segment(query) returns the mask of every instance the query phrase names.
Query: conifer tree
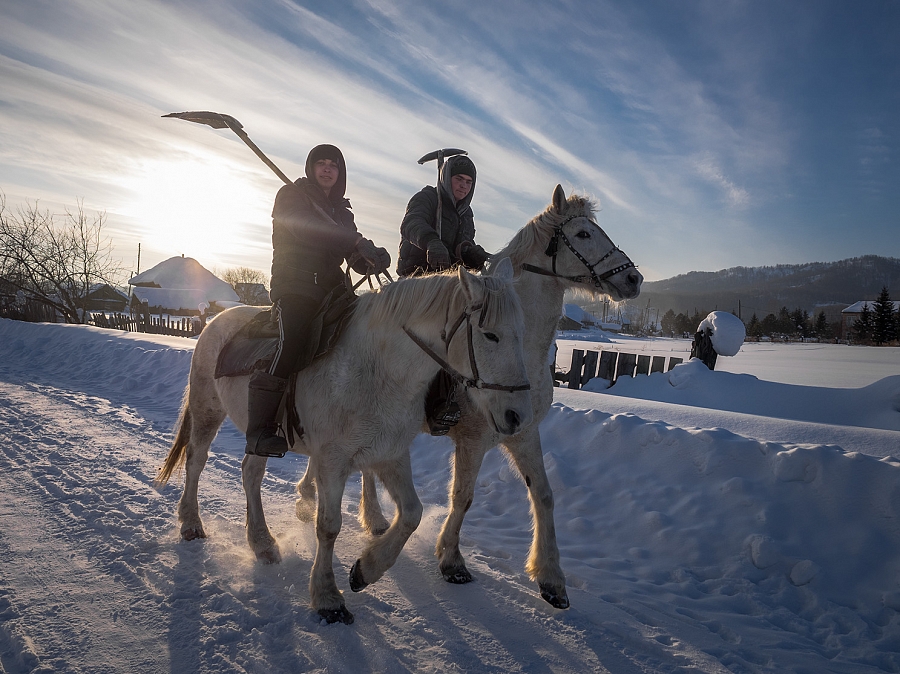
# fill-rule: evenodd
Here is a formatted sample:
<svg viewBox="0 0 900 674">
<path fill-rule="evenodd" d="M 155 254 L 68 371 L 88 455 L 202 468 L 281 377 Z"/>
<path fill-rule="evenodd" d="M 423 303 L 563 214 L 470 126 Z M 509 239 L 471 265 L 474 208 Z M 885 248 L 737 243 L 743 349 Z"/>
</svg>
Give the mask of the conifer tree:
<svg viewBox="0 0 900 674">
<path fill-rule="evenodd" d="M 895 325 L 893 303 L 890 298 L 888 288 L 884 285 L 878 297 L 873 304 L 872 311 L 872 339 L 878 346 L 892 341 L 895 337 Z"/>
<path fill-rule="evenodd" d="M 872 336 L 873 322 L 872 312 L 870 311 L 868 302 L 864 302 L 859 318 L 853 324 L 851 330 L 858 341 L 865 342 Z"/>
<path fill-rule="evenodd" d="M 833 330 L 828 322 L 824 311 L 820 311 L 816 318 L 814 330 L 816 336 L 820 339 L 830 339 L 833 335 Z"/>
</svg>

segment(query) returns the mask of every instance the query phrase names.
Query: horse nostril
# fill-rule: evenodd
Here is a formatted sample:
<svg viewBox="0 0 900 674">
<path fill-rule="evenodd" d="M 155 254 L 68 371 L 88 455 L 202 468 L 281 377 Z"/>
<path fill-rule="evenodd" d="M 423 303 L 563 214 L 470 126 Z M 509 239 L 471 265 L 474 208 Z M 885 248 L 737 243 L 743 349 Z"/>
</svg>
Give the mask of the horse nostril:
<svg viewBox="0 0 900 674">
<path fill-rule="evenodd" d="M 637 285 L 640 279 L 640 277 L 637 273 L 631 272 L 627 277 L 628 282 L 632 284 Z"/>
<path fill-rule="evenodd" d="M 505 413 L 505 419 L 508 426 L 514 432 L 519 426 L 521 422 L 520 416 L 517 412 L 509 408 Z"/>
</svg>

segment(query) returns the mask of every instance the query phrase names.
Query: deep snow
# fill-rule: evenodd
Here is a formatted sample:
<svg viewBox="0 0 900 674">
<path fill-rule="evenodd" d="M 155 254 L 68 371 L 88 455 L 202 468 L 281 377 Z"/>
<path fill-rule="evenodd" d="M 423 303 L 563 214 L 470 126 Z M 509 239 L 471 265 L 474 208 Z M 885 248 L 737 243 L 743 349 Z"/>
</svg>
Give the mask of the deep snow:
<svg viewBox="0 0 900 674">
<path fill-rule="evenodd" d="M 304 456 L 270 461 L 263 492 L 269 520 L 284 553 L 283 564 L 268 567 L 255 562 L 244 541 L 240 467 L 243 439 L 228 423 L 219 434 L 200 486 L 209 539 L 181 543 L 174 515 L 180 484 L 155 491 L 150 484 L 168 449 L 194 342 L 182 338 L 126 334 L 87 327 L 0 321 L 0 672 L 661 672 L 900 672 L 900 464 L 900 382 L 900 350 L 840 347 L 816 366 L 813 345 L 745 345 L 734 358 L 720 357 L 715 373 L 694 362 L 597 392 L 560 390 L 542 429 L 546 465 L 555 491 L 557 532 L 573 608 L 559 612 L 540 600 L 523 567 L 531 537 L 525 487 L 497 450 L 487 456 L 463 531 L 463 551 L 477 582 L 457 587 L 441 581 L 431 550 L 445 511 L 450 442 L 420 435 L 412 447 L 413 469 L 426 516 L 394 568 L 362 593 L 350 593 L 346 576 L 365 536 L 355 521 L 358 475 L 348 484 L 335 570 L 357 622 L 324 626 L 308 608 L 307 580 L 315 543 L 313 527 L 293 519 L 293 485 L 305 466 Z M 613 340 L 617 349 L 684 350 L 683 340 Z M 561 360 L 575 344 L 560 342 Z"/>
</svg>

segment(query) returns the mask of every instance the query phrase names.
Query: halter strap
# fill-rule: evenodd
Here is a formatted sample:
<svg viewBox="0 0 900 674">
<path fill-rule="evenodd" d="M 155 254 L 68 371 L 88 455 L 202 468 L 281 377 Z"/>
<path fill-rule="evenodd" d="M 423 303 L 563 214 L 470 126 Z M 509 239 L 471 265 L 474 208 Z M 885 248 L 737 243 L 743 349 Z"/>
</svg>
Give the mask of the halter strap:
<svg viewBox="0 0 900 674">
<path fill-rule="evenodd" d="M 485 389 L 512 392 L 531 390 L 530 384 L 523 384 L 511 386 L 506 385 L 485 383 L 479 376 L 474 350 L 473 339 L 473 328 L 470 320 L 473 313 L 480 310 L 479 327 L 483 325 L 485 309 L 484 303 L 474 307 L 469 311 L 464 311 L 454 323 L 448 334 L 442 334 L 442 340 L 448 349 L 451 341 L 464 320 L 468 326 L 466 331 L 470 364 L 473 374 L 472 378 L 468 378 L 455 369 L 423 340 L 405 326 L 403 330 L 417 346 L 444 369 L 456 383 L 468 388 Z"/>
<path fill-rule="evenodd" d="M 562 230 L 562 227 L 577 218 L 586 216 L 574 215 L 569 217 L 554 227 L 554 232 L 544 253 L 552 259 L 552 272 L 527 263 L 522 265 L 523 270 L 542 275 L 565 279 L 578 283 L 592 282 L 595 287 L 600 288 L 603 281 L 629 268 L 636 268 L 636 266 L 626 254 L 613 244 L 611 249 L 596 262 L 592 264 L 577 250 Z M 589 275 L 565 276 L 557 273 L 556 267 L 559 239 L 563 242 L 583 265 L 587 268 Z M 596 273 L 594 268 L 618 251 L 625 257 L 626 262 L 599 274 Z M 589 222 L 603 231 L 594 221 L 588 219 Z M 608 237 L 604 231 L 604 236 Z"/>
</svg>

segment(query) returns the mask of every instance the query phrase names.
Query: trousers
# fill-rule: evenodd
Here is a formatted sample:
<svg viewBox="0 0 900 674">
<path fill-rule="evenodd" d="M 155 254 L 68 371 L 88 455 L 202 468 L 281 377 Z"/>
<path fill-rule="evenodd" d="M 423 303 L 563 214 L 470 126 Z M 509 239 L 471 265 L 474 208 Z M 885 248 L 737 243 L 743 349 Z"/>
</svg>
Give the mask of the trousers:
<svg viewBox="0 0 900 674">
<path fill-rule="evenodd" d="M 298 369 L 298 362 L 308 349 L 314 349 L 315 345 L 310 344 L 312 337 L 312 321 L 319 307 L 317 300 L 302 295 L 284 295 L 274 303 L 273 311 L 279 327 L 279 343 L 276 353 L 268 371 L 270 375 L 286 379 Z"/>
</svg>

